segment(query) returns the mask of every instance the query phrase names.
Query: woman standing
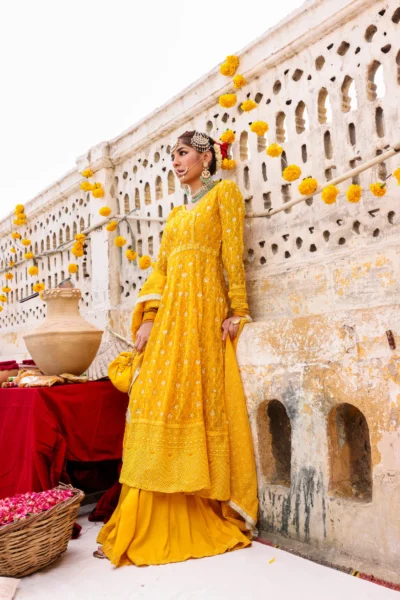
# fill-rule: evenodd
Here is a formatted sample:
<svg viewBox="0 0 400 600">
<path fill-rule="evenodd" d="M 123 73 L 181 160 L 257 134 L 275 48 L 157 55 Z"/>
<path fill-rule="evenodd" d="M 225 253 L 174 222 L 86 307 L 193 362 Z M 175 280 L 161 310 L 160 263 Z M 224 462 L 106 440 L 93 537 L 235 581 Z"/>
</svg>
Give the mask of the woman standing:
<svg viewBox="0 0 400 600">
<path fill-rule="evenodd" d="M 142 364 L 131 390 L 124 441 L 123 464 L 120 478 L 122 490 L 118 506 L 110 520 L 101 530 L 97 541 L 104 547 L 95 555 L 108 557 L 116 566 L 162 564 L 213 555 L 249 545 L 257 519 L 257 486 L 252 442 L 243 390 L 235 354 L 235 343 L 243 325 L 250 320 L 246 295 L 243 253 L 244 202 L 237 185 L 230 181 L 215 182 L 212 177 L 222 164 L 221 146 L 205 134 L 191 131 L 180 136 L 171 153 L 175 173 L 191 193 L 191 204 L 174 208 L 167 221 L 156 266 L 141 290 L 133 315 L 132 326 L 136 349 L 142 353 Z M 227 289 L 223 271 L 225 267 L 229 285 Z"/>
</svg>

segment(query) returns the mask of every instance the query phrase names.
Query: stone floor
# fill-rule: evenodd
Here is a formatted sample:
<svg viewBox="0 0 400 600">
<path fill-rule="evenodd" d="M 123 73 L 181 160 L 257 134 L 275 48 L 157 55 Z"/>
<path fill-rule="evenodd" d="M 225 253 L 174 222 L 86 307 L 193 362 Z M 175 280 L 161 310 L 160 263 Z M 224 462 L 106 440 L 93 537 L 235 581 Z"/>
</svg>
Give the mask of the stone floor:
<svg viewBox="0 0 400 600">
<path fill-rule="evenodd" d="M 131 567 L 116 569 L 106 560 L 97 560 L 92 557 L 92 552 L 96 547 L 95 539 L 100 525 L 89 523 L 86 516 L 80 516 L 79 521 L 83 528 L 79 539 L 70 542 L 67 552 L 54 565 L 20 581 L 15 600 L 97 600 L 106 599 L 131 600 L 135 599 L 162 600 L 241 600 L 251 598 L 289 600 L 400 600 L 400 595 L 396 592 L 319 565 L 282 551 L 255 542 L 251 548 L 215 557 L 156 567 L 139 568 Z"/>
</svg>

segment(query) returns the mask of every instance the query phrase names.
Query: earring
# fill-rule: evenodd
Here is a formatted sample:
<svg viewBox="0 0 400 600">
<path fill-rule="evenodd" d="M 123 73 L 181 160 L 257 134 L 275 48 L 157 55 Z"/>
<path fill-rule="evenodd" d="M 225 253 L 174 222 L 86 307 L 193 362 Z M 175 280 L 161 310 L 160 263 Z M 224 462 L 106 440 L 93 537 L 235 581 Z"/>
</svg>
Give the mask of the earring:
<svg viewBox="0 0 400 600">
<path fill-rule="evenodd" d="M 200 179 L 204 185 L 205 184 L 209 183 L 209 182 L 211 178 L 211 174 L 207 162 L 204 162 L 203 165 L 203 169 Z"/>
</svg>

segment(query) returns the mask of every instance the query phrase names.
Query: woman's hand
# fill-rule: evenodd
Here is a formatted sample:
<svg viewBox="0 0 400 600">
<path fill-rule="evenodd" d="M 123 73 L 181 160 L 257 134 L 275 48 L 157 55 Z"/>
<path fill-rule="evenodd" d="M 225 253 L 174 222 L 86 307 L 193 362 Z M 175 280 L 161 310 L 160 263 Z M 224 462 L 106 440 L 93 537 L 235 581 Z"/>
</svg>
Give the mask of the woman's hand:
<svg viewBox="0 0 400 600">
<path fill-rule="evenodd" d="M 238 323 L 235 322 L 238 321 L 238 317 L 230 317 L 225 320 L 224 321 L 222 325 L 222 330 L 223 332 L 222 339 L 224 342 L 229 334 L 229 336 L 232 342 L 236 337 L 239 331 L 240 319 Z"/>
<path fill-rule="evenodd" d="M 140 354 L 144 349 L 150 336 L 153 325 L 153 321 L 147 321 L 142 324 L 137 333 L 134 347 Z"/>
</svg>

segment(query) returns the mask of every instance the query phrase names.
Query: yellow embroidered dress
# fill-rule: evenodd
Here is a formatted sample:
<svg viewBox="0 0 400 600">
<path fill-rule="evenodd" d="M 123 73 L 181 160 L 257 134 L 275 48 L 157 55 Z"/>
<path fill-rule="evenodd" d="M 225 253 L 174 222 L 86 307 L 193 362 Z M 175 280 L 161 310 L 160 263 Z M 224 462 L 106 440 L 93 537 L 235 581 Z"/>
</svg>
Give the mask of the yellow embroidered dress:
<svg viewBox="0 0 400 600">
<path fill-rule="evenodd" d="M 115 565 L 136 564 L 160 564 L 221 553 L 227 550 L 248 545 L 257 517 L 257 485 L 252 442 L 242 385 L 233 345 L 229 340 L 222 342 L 221 324 L 230 314 L 248 316 L 243 257 L 244 202 L 236 183 L 222 180 L 189 211 L 184 205 L 173 209 L 167 221 L 156 266 L 141 290 L 132 320 L 133 336 L 141 324 L 144 311 L 154 306 L 158 310 L 147 346 L 140 358 L 141 366 L 131 390 L 124 441 L 123 462 L 120 480 L 123 485 L 118 506 L 110 520 L 101 530 L 98 540 L 106 554 Z M 225 282 L 224 267 L 229 285 Z"/>
</svg>

